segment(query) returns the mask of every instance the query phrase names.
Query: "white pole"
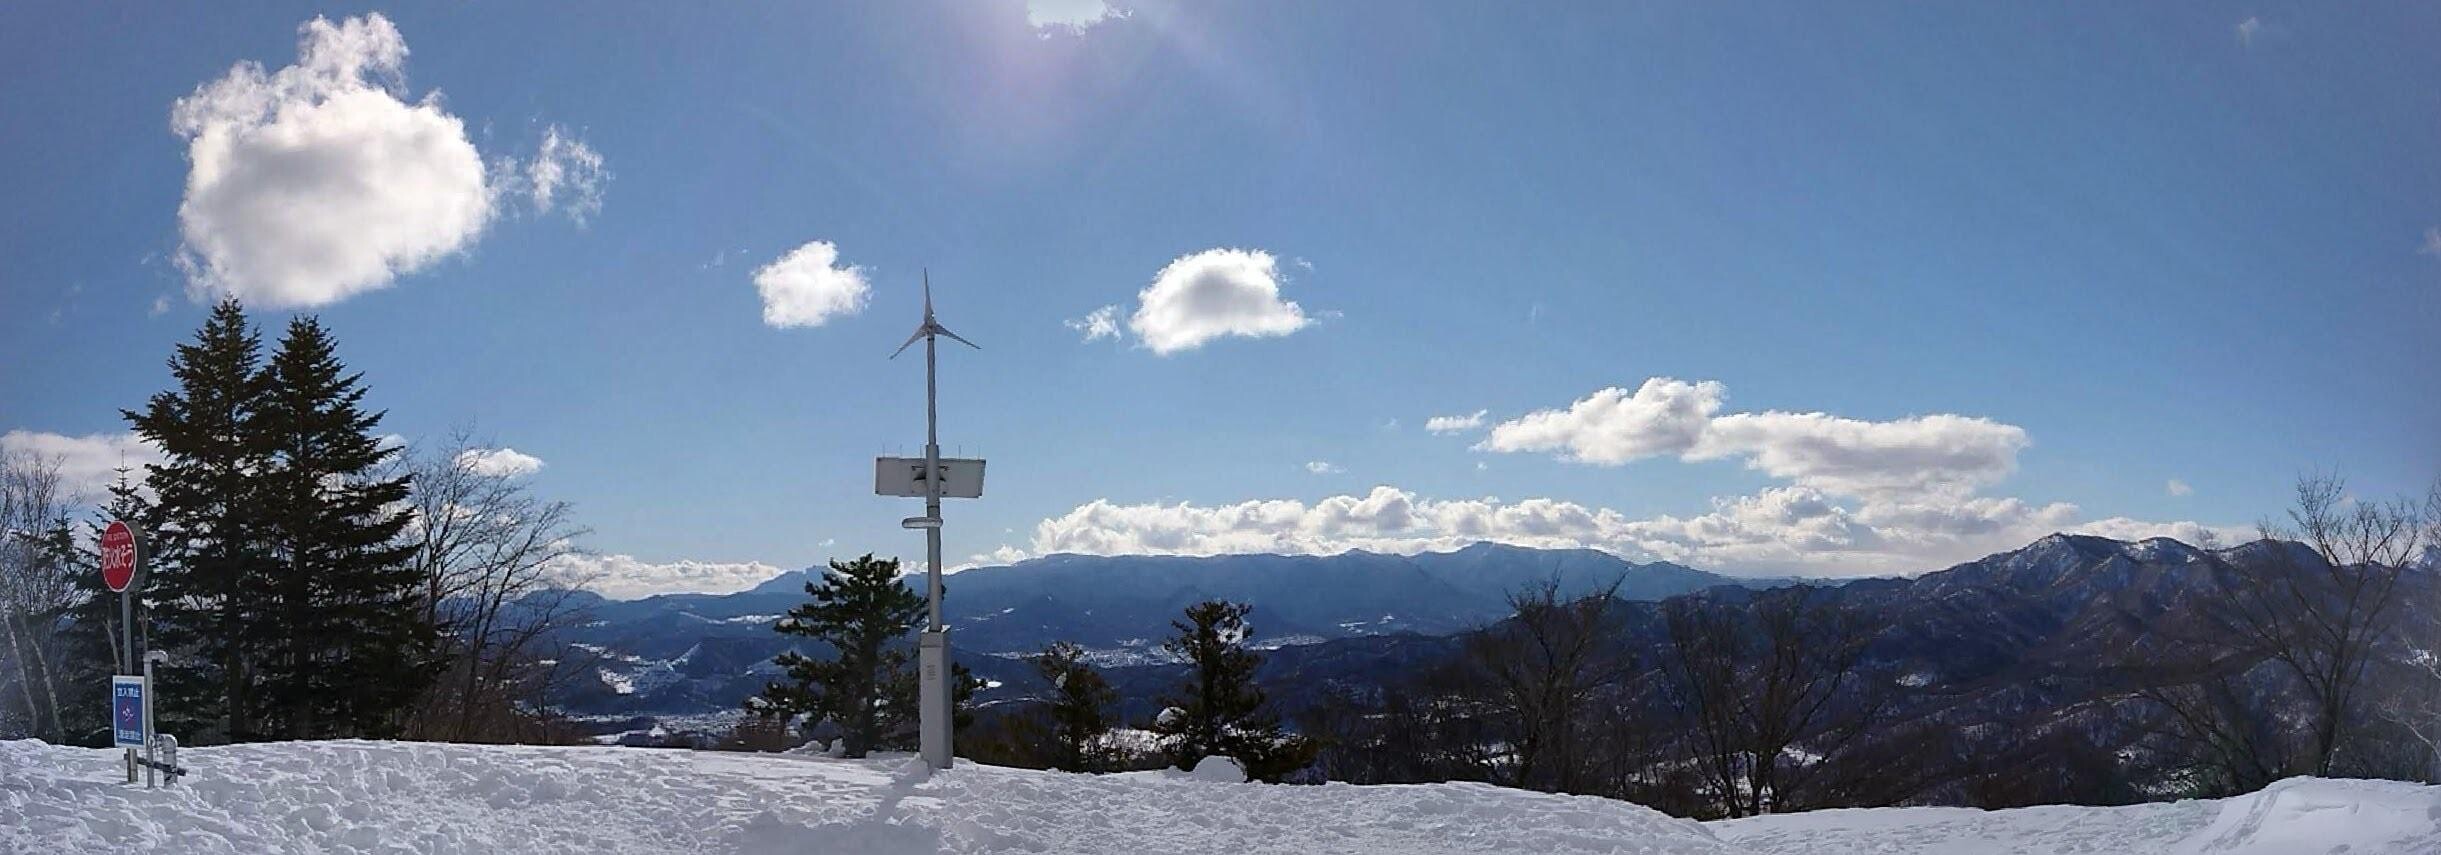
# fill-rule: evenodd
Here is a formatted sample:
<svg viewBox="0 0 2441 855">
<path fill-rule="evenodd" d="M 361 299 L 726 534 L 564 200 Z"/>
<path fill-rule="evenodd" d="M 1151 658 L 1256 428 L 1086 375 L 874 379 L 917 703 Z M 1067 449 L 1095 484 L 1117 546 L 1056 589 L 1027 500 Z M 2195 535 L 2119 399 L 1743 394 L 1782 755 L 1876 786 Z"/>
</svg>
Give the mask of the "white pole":
<svg viewBox="0 0 2441 855">
<path fill-rule="evenodd" d="M 953 764 L 952 723 L 954 701 L 949 690 L 950 662 L 947 636 L 942 617 L 940 466 L 937 432 L 937 333 L 931 331 L 932 317 L 927 293 L 926 320 L 927 440 L 925 448 L 926 517 L 933 522 L 926 527 L 928 616 L 927 630 L 919 637 L 919 713 L 920 747 L 923 760 L 932 770 L 946 770 Z"/>
</svg>

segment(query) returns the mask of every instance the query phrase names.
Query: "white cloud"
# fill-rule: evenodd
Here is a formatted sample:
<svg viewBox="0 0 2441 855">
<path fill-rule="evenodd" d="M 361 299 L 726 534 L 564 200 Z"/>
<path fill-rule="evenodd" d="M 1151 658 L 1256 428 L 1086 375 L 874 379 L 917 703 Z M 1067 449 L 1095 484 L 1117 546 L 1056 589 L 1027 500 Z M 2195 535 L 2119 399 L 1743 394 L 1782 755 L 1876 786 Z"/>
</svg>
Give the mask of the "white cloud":
<svg viewBox="0 0 2441 855">
<path fill-rule="evenodd" d="M 2075 524 L 2064 529 L 2067 533 L 2093 535 L 2128 541 L 2138 541 L 2158 537 L 2165 537 L 2200 546 L 2227 547 L 2251 541 L 2261 535 L 2257 529 L 2249 526 L 2209 525 L 2186 521 L 2172 522 L 2149 522 L 2120 517 L 2113 517 Z"/>
<path fill-rule="evenodd" d="M 1156 354 L 1166 355 L 1195 348 L 1222 336 L 1271 337 L 1288 335 L 1313 323 L 1298 304 L 1281 299 L 1281 279 L 1274 256 L 1261 250 L 1212 249 L 1176 258 L 1156 275 L 1154 281 L 1139 294 L 1139 306 L 1128 321 L 1128 328 Z"/>
<path fill-rule="evenodd" d="M 548 127 L 533 159 L 525 166 L 523 190 L 534 208 L 542 213 L 563 210 L 580 225 L 600 210 L 602 203 L 602 184 L 607 180 L 603 157 L 583 141 L 570 138 L 559 125 Z"/>
<path fill-rule="evenodd" d="M 495 213 L 483 162 L 459 118 L 445 111 L 437 91 L 412 102 L 403 99 L 406 44 L 389 19 L 373 14 L 336 23 L 318 17 L 300 27 L 298 63 L 272 72 L 249 60 L 173 103 L 171 128 L 189 143 L 190 170 L 179 215 L 183 244 L 179 258 L 194 295 L 231 294 L 261 307 L 318 306 L 382 286 L 471 246 Z"/>
<path fill-rule="evenodd" d="M 1461 416 L 1433 416 L 1426 421 L 1425 428 L 1428 432 L 1436 434 L 1452 434 L 1472 431 L 1482 428 L 1488 417 L 1488 410 L 1479 409 L 1473 413 Z"/>
<path fill-rule="evenodd" d="M 1686 458 L 1696 460 L 1744 456 L 1750 469 L 1843 495 L 1858 496 L 1928 493 L 1962 495 L 2006 477 L 2015 467 L 2017 453 L 2029 443 L 2023 429 L 1985 419 L 1943 414 L 1873 422 L 1813 413 L 1767 412 L 1723 416 L 1712 420 Z"/>
<path fill-rule="evenodd" d="M 117 479 L 117 468 L 129 468 L 131 478 L 140 481 L 145 477 L 145 465 L 163 463 L 163 457 L 155 447 L 134 433 L 96 434 L 77 436 L 19 430 L 12 430 L 0 436 L 0 452 L 29 455 L 38 460 L 59 465 L 62 489 L 74 499 L 97 504 L 106 500 L 108 487 Z"/>
<path fill-rule="evenodd" d="M 2023 429 L 1981 418 L 1940 414 L 1874 422 L 1816 413 L 1778 412 L 1719 414 L 1726 392 L 1721 383 L 1650 378 L 1632 393 L 1618 387 L 1601 389 L 1563 409 L 1540 410 L 1494 426 L 1476 449 L 1500 452 L 1547 452 L 1571 461 L 1612 467 L 1663 455 L 1693 461 L 1740 457 L 1750 469 L 1839 495 L 1884 497 L 1936 493 L 1957 498 L 2009 475 L 2028 440 Z"/>
<path fill-rule="evenodd" d="M 155 317 L 161 316 L 169 310 L 171 303 L 170 297 L 166 295 L 156 296 L 149 309 L 148 315 Z"/>
<path fill-rule="evenodd" d="M 1659 377 L 1649 379 L 1632 393 L 1618 387 L 1604 388 L 1562 410 L 1542 410 L 1496 425 L 1476 449 L 1500 452 L 1553 452 L 1568 460 L 1603 465 L 1617 465 L 1657 455 L 1683 454 L 1693 449 L 1721 404 L 1726 391 L 1719 382 L 1690 383 Z"/>
<path fill-rule="evenodd" d="M 1812 487 L 1773 487 L 1751 496 L 1716 499 L 1709 513 L 1634 519 L 1614 510 L 1541 497 L 1506 503 L 1496 498 L 1437 500 L 1381 485 L 1363 496 L 1338 495 L 1309 504 L 1295 499 L 1255 500 L 1219 506 L 1156 503 L 1123 505 L 1100 499 L 1039 523 L 1026 548 L 1005 547 L 978 560 L 1009 561 L 1053 553 L 1204 555 L 1238 553 L 1332 554 L 1352 549 L 1405 554 L 1452 549 L 1483 540 L 1546 548 L 1596 548 L 1638 561 L 1667 560 L 1730 573 L 1836 575 L 1909 573 L 1936 569 L 2016 547 L 2058 530 L 2132 539 L 2163 534 L 2194 542 L 2208 532 L 2228 543 L 2245 537 L 2243 528 L 2202 526 L 2192 522 L 2152 523 L 2118 518 L 2078 523 L 2079 510 L 2068 503 L 2032 505 L 2014 499 L 1978 498 L 1944 504 L 1865 501 L 1853 508 Z"/>
<path fill-rule="evenodd" d="M 1103 0 L 1026 0 L 1027 20 L 1046 39 L 1056 32 L 1079 34 L 1104 21 L 1128 18 L 1129 12 L 1113 7 Z"/>
<path fill-rule="evenodd" d="M 1117 339 L 1121 337 L 1121 329 L 1117 317 L 1118 305 L 1107 305 L 1089 312 L 1085 317 L 1063 321 L 1064 326 L 1072 330 L 1081 333 L 1085 342 L 1090 342 L 1105 338 Z"/>
<path fill-rule="evenodd" d="M 2425 232 L 2423 242 L 2418 249 L 2418 253 L 2437 257 L 2441 257 L 2441 227 L 2429 227 Z"/>
<path fill-rule="evenodd" d="M 727 563 L 680 561 L 661 563 L 643 562 L 629 555 L 600 555 L 581 554 L 564 556 L 554 561 L 549 571 L 561 584 L 578 585 L 612 600 L 631 600 L 666 593 L 702 593 L 721 594 L 747 590 L 784 572 L 779 567 L 759 562 Z"/>
<path fill-rule="evenodd" d="M 477 475 L 490 476 L 521 477 L 531 475 L 543 468 L 544 462 L 539 458 L 504 447 L 493 449 L 476 448 L 462 451 L 455 460 L 458 468 Z"/>
<path fill-rule="evenodd" d="M 2172 496 L 2182 497 L 2191 495 L 2193 491 L 2190 485 L 2179 479 L 2169 479 L 2166 484 L 2166 492 Z"/>
<path fill-rule="evenodd" d="M 2258 35 L 2263 31 L 2264 23 L 2257 17 L 2250 17 L 2235 25 L 2234 30 L 2238 42 L 2243 46 L 2251 46 Z"/>
<path fill-rule="evenodd" d="M 1336 496 L 1309 505 L 1296 500 L 1259 500 L 1219 506 L 1089 503 L 1038 525 L 1025 553 L 1206 554 L 1241 552 L 1332 553 L 1356 548 L 1398 553 L 1450 549 L 1483 539 L 1532 546 L 1597 548 L 1637 560 L 1667 560 L 1734 573 L 1883 574 L 1930 570 L 2021 546 L 2053 531 L 2086 532 L 2127 539 L 2155 536 L 2242 541 L 2245 528 L 2111 518 L 2088 521 L 2074 504 L 1976 495 L 2011 474 L 2028 439 L 2021 427 L 1947 413 L 1872 422 L 1817 413 L 1719 413 L 1726 394 L 1720 383 L 1651 378 L 1635 390 L 1605 388 L 1563 409 L 1542 410 L 1493 426 L 1478 450 L 1549 453 L 1568 460 L 1609 467 L 1664 455 L 1690 461 L 1734 458 L 1785 483 L 1745 496 L 1715 498 L 1705 513 L 1632 518 L 1613 510 L 1546 498 L 1433 500 L 1385 485 L 1364 496 Z M 1480 415 L 1435 418 L 1434 432 L 1478 421 Z"/>
<path fill-rule="evenodd" d="M 831 318 L 859 313 L 869 300 L 870 289 L 863 267 L 839 265 L 838 249 L 830 242 L 815 240 L 798 247 L 772 263 L 756 269 L 752 278 L 763 300 L 763 320 L 767 325 L 780 328 L 819 326 Z"/>
<path fill-rule="evenodd" d="M 1310 473 L 1320 475 L 1326 475 L 1341 474 L 1345 472 L 1344 467 L 1325 461 L 1311 461 L 1304 464 L 1304 468 Z"/>
</svg>

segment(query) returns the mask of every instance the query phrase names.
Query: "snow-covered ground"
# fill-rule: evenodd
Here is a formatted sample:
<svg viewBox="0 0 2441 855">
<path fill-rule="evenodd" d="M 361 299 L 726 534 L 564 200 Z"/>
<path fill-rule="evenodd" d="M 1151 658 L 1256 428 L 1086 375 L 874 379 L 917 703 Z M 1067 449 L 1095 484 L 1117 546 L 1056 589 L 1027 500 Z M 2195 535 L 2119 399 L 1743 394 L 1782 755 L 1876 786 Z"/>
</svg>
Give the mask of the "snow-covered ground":
<svg viewBox="0 0 2441 855">
<path fill-rule="evenodd" d="M 929 777 L 908 757 L 853 761 L 804 756 L 607 748 L 486 747 L 382 742 L 276 743 L 186 750 L 180 758 L 197 776 L 173 789 L 146 791 L 114 783 L 116 752 L 0 742 L 0 852 L 363 853 L 913 853 L 1386 853 L 1499 852 L 1700 855 L 1740 853 L 1698 825 L 1630 804 L 1588 797 L 1555 797 L 1473 785 L 1301 787 L 1218 783 L 1156 773 L 1090 776 L 967 765 Z"/>
<path fill-rule="evenodd" d="M 1630 804 L 1594 798 L 1543 795 L 1469 784 L 1300 787 L 1221 783 L 1162 773 L 1086 776 L 967 765 L 933 776 L 905 757 L 855 761 L 799 756 L 604 748 L 487 747 L 379 742 L 281 743 L 187 750 L 181 759 L 198 774 L 176 788 L 149 791 L 114 783 L 116 752 L 0 742 L 0 853 L 177 852 L 216 853 L 398 852 L 1075 853 L 1643 853 L 1650 855 L 1765 853 L 2152 853 L 2204 855 L 2345 851 L 2351 855 L 2441 852 L 2441 788 L 2377 782 L 2292 780 L 2247 798 L 2106 809 L 2057 807 L 1995 812 L 1949 809 L 1826 811 L 1711 824 L 1679 820 Z"/>
<path fill-rule="evenodd" d="M 1993 811 L 1958 808 L 1899 808 L 1828 810 L 1709 823 L 1720 838 L 1764 855 L 2063 855 L 2074 853 L 2155 853 L 2159 855 L 2428 855 L 2441 852 L 2441 787 L 2379 781 L 2295 778 L 2246 796 L 2105 808 L 2049 806 Z"/>
</svg>

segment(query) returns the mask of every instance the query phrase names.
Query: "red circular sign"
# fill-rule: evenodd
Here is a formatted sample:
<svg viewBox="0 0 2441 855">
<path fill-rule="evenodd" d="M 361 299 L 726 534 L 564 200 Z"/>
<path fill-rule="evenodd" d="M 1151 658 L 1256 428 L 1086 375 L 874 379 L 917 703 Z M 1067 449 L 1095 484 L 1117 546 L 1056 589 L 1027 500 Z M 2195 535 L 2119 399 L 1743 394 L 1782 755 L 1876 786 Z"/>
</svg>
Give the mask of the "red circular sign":
<svg viewBox="0 0 2441 855">
<path fill-rule="evenodd" d="M 101 569 L 105 585 L 113 592 L 124 592 L 133 581 L 137 560 L 137 548 L 133 530 L 123 522 L 113 520 L 104 530 L 100 539 Z"/>
</svg>

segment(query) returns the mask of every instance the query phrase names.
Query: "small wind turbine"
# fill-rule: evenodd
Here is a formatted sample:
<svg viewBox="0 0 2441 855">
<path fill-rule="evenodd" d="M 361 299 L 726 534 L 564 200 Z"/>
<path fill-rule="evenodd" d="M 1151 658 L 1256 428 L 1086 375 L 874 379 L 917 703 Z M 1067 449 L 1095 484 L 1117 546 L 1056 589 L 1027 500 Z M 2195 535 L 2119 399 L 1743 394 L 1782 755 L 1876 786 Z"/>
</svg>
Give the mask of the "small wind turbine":
<svg viewBox="0 0 2441 855">
<path fill-rule="evenodd" d="M 929 339 L 934 335 L 945 336 L 980 351 L 980 346 L 974 344 L 939 324 L 935 316 L 929 291 L 928 268 L 923 275 L 924 314 L 923 320 L 917 329 L 906 342 L 889 357 L 893 360 L 919 339 Z M 928 362 L 931 354 L 928 347 Z"/>
<path fill-rule="evenodd" d="M 953 698 L 948 682 L 952 669 L 946 628 L 942 619 L 942 571 L 941 500 L 948 469 L 941 458 L 937 438 L 937 339 L 944 336 L 975 349 L 981 348 L 938 323 L 930 298 L 928 270 L 924 274 L 924 313 L 922 323 L 890 358 L 894 359 L 921 338 L 926 344 L 927 438 L 920 469 L 910 465 L 916 461 L 888 458 L 877 461 L 876 492 L 883 495 L 922 496 L 926 502 L 924 516 L 902 520 L 902 527 L 924 529 L 927 541 L 927 591 L 929 624 L 919 638 L 919 723 L 921 756 L 934 770 L 949 769 L 953 759 L 952 742 Z M 953 461 L 973 474 L 962 477 L 957 495 L 972 498 L 980 496 L 984 460 Z M 913 469 L 921 483 L 920 494 L 904 477 Z"/>
</svg>

